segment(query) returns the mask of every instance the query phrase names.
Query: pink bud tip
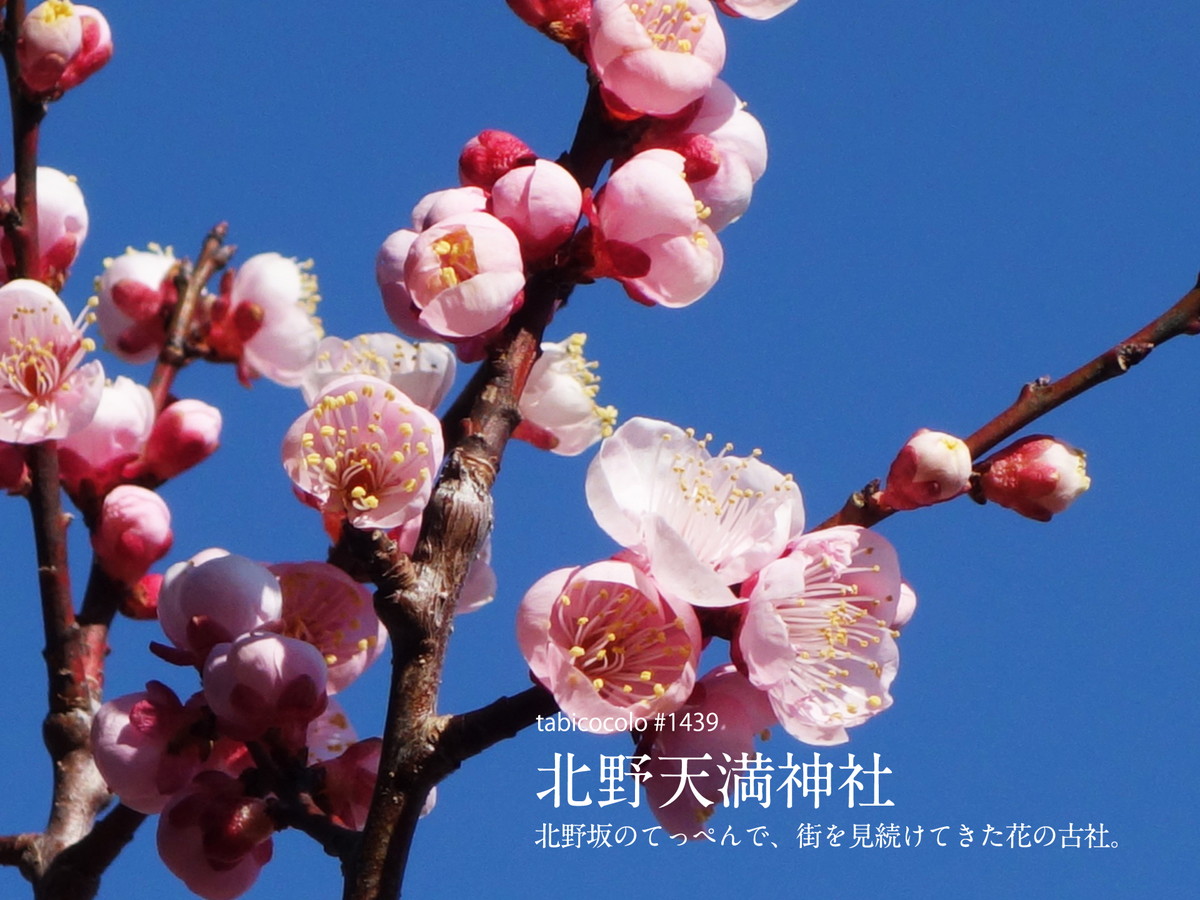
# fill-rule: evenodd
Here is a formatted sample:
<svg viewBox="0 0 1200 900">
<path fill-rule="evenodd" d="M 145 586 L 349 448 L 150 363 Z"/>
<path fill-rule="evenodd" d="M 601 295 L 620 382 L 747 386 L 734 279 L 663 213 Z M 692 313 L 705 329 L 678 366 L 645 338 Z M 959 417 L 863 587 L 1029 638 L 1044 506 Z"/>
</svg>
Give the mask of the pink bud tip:
<svg viewBox="0 0 1200 900">
<path fill-rule="evenodd" d="M 1022 439 L 1003 449 L 982 464 L 980 488 L 984 498 L 1038 521 L 1047 521 L 1067 508 L 1090 487 L 1091 480 L 1086 473 L 1086 457 L 1084 452 L 1050 436 L 1034 435 Z"/>
<path fill-rule="evenodd" d="M 885 488 L 876 497 L 881 506 L 896 510 L 907 510 L 942 502 L 963 494 L 969 489 L 972 466 L 970 450 L 962 440 L 946 433 L 920 429 L 909 439 L 893 462 L 888 474 Z"/>
<path fill-rule="evenodd" d="M 537 157 L 530 147 L 517 137 L 507 132 L 489 129 L 481 132 L 464 146 L 459 159 L 459 177 L 462 184 L 490 190 L 497 179 L 517 166 L 532 164 Z"/>
</svg>

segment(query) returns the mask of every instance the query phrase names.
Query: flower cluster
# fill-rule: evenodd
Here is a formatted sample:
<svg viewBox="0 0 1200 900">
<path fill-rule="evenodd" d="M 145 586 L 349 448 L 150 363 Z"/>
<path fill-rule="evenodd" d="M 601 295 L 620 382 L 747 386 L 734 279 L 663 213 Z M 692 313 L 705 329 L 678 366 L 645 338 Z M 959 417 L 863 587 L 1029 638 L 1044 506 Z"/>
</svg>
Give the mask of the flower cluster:
<svg viewBox="0 0 1200 900">
<path fill-rule="evenodd" d="M 419 339 L 434 338 L 453 342 L 464 359 L 478 359 L 489 338 L 498 333 L 523 302 L 526 270 L 544 264 L 575 231 L 584 197 L 573 176 L 558 164 L 537 158 L 518 138 L 498 132 L 485 132 L 466 146 L 459 164 L 464 186 L 428 194 L 412 209 L 412 227 L 396 231 L 385 240 L 377 256 L 376 275 L 387 313 L 401 331 Z"/>
<path fill-rule="evenodd" d="M 363 825 L 363 794 L 369 797 L 378 760 L 378 740 L 358 742 L 344 712 L 329 696 L 348 687 L 380 653 L 387 635 L 374 613 L 369 591 L 339 570 L 319 561 L 267 567 L 215 548 L 169 568 L 159 597 L 158 618 L 170 645 L 155 645 L 156 652 L 167 661 L 196 667 L 202 687 L 185 702 L 160 681 L 148 682 L 146 690 L 107 701 L 96 714 L 91 735 L 96 763 L 107 784 L 126 806 L 147 814 L 159 813 L 158 847 L 165 864 L 196 893 L 207 898 L 232 898 L 247 890 L 271 856 L 272 833 L 280 826 L 271 812 L 279 789 L 262 760 L 281 770 L 298 759 L 315 786 L 314 801 L 334 822 L 356 829 Z"/>
<path fill-rule="evenodd" d="M 201 292 L 190 331 L 197 344 L 195 352 L 215 362 L 233 362 L 243 384 L 260 375 L 283 386 L 299 386 L 313 363 L 323 332 L 315 311 L 320 298 L 310 264 L 271 252 L 253 255 L 235 270 L 226 273 L 216 294 Z M 166 341 L 166 328 L 179 299 L 175 281 L 179 266 L 171 249 L 152 244 L 147 250 L 129 249 L 119 257 L 106 260 L 104 273 L 96 280 L 99 325 L 107 348 L 122 360 L 139 364 L 156 358 Z"/>
<path fill-rule="evenodd" d="M 552 692 L 562 709 L 572 716 L 643 716 L 681 710 L 722 712 L 722 727 L 706 736 L 707 750 L 734 753 L 752 744 L 754 734 L 778 722 L 794 737 L 819 746 L 847 741 L 847 730 L 892 705 L 890 688 L 898 668 L 896 637 L 915 609 L 915 596 L 901 579 L 896 553 L 880 535 L 852 525 L 805 533 L 801 494 L 792 480 L 757 458 L 732 456 L 730 446 L 711 454 L 709 441 L 665 422 L 636 417 L 620 427 L 601 447 L 587 474 L 587 499 L 598 524 L 625 549 L 613 560 L 550 573 L 534 585 L 524 597 L 518 617 L 518 641 L 535 677 Z M 649 772 L 663 774 L 697 733 L 656 732 L 644 736 L 640 750 L 653 758 Z M 698 679 L 700 648 L 715 636 L 730 640 L 732 661 Z M 669 806 L 660 814 L 672 818 L 681 812 Z"/>
</svg>

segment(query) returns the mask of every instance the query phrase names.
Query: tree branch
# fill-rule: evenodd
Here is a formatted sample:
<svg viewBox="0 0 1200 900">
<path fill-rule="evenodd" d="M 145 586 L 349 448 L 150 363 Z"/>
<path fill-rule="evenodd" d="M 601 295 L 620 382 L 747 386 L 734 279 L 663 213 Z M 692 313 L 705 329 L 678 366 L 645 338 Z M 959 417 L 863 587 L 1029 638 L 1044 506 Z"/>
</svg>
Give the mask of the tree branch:
<svg viewBox="0 0 1200 900">
<path fill-rule="evenodd" d="M 522 730 L 534 724 L 539 718 L 552 716 L 560 710 L 552 694 L 538 683 L 516 695 L 502 697 L 486 706 L 470 712 L 453 716 L 448 719 L 437 738 L 435 762 L 431 762 L 431 768 L 436 764 L 440 779 L 457 769 L 462 762 L 480 753 L 503 740 L 512 738 Z"/>
<path fill-rule="evenodd" d="M 198 259 L 194 269 L 182 264 L 176 277 L 177 299 L 168 324 L 165 342 L 148 384 L 157 411 L 163 410 L 176 373 L 195 355 L 193 328 L 196 311 L 204 287 L 215 273 L 225 267 L 236 250 L 235 246 L 223 244 L 228 232 L 228 223 L 221 222 L 213 227 L 203 241 Z"/>
<path fill-rule="evenodd" d="M 1041 379 L 1025 385 L 1021 390 L 1016 401 L 964 440 L 976 461 L 991 449 L 1067 401 L 1111 379 L 1124 374 L 1147 357 L 1155 348 L 1176 336 L 1200 334 L 1200 282 L 1176 303 L 1138 331 L 1067 375 L 1057 380 Z M 894 510 L 882 508 L 875 499 L 879 484 L 877 480 L 851 496 L 839 512 L 818 525 L 817 529 L 849 524 L 870 527 L 891 515 Z"/>
</svg>

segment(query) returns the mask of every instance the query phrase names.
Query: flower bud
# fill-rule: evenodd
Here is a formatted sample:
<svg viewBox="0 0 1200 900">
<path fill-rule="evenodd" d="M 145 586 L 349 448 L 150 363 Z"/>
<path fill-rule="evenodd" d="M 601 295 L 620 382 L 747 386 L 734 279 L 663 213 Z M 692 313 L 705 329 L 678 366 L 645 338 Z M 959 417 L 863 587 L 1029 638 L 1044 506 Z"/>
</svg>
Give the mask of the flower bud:
<svg viewBox="0 0 1200 900">
<path fill-rule="evenodd" d="M 323 799 L 328 805 L 335 820 L 349 829 L 363 830 L 376 782 L 382 744 L 380 738 L 371 738 L 352 744 L 337 757 L 320 762 L 316 767 L 324 773 L 323 786 Z M 428 811 L 423 809 L 422 816 Z"/>
<path fill-rule="evenodd" d="M 104 499 L 98 524 L 92 536 L 92 544 L 97 560 L 106 573 L 125 584 L 133 584 L 146 574 L 150 567 L 168 552 L 173 542 L 173 535 L 170 525 L 170 513 L 166 503 L 153 491 L 134 485 L 118 485 Z"/>
<path fill-rule="evenodd" d="M 235 774 L 246 768 L 249 760 L 245 746 L 228 738 L 212 739 L 211 716 L 203 706 L 199 694 L 183 705 L 173 691 L 158 681 L 147 682 L 145 691 L 118 697 L 103 704 L 97 712 L 91 728 L 91 742 L 97 767 L 108 786 L 126 806 L 147 814 L 156 814 L 166 806 L 172 795 L 186 786 L 198 771 L 212 769 Z"/>
<path fill-rule="evenodd" d="M 74 178 L 56 169 L 40 166 L 37 170 L 37 201 L 40 280 L 58 288 L 65 280 L 88 233 L 89 216 L 83 195 Z M 12 276 L 11 267 L 15 258 L 8 234 L 4 233 L 0 238 L 0 282 L 8 281 Z M 0 200 L 10 205 L 15 204 L 16 180 L 11 174 L 0 186 Z"/>
<path fill-rule="evenodd" d="M 1090 487 L 1091 480 L 1086 473 L 1086 457 L 1084 452 L 1047 435 L 1034 435 L 1022 439 L 996 453 L 981 465 L 980 490 L 984 498 L 1038 521 L 1047 521 L 1067 508 Z"/>
<path fill-rule="evenodd" d="M 189 786 L 174 797 L 160 816 L 157 834 L 158 852 L 164 863 L 194 893 L 207 900 L 231 900 L 248 891 L 273 853 L 272 834 L 274 827 L 264 799 L 246 796 L 243 786 L 238 780 L 220 772 L 203 772 L 195 777 Z"/>
<path fill-rule="evenodd" d="M 282 738 L 286 744 L 304 746 L 307 727 L 326 707 L 327 666 L 319 650 L 308 642 L 269 633 L 257 633 L 243 636 L 231 644 L 222 644 L 215 646 L 204 668 L 203 687 L 205 697 L 225 733 L 242 740 L 256 740 L 272 728 L 284 729 Z"/>
<path fill-rule="evenodd" d="M 65 0 L 48 0 L 30 10 L 21 26 L 17 50 L 21 81 L 30 92 L 37 95 L 56 94 L 79 84 L 105 64 L 112 55 L 113 47 L 111 31 L 105 17 L 91 6 L 75 5 Z"/>
<path fill-rule="evenodd" d="M 419 232 L 429 228 L 446 218 L 463 213 L 478 212 L 485 212 L 487 207 L 487 193 L 476 185 L 435 191 L 424 196 L 413 209 L 411 215 L 414 229 Z"/>
<path fill-rule="evenodd" d="M 159 598 L 159 620 L 164 632 L 176 647 L 193 655 L 196 664 L 202 664 L 215 644 L 232 641 L 243 634 L 278 625 L 282 609 L 282 596 L 278 579 L 265 567 L 248 559 L 213 548 L 170 567 L 167 571 Z"/>
<path fill-rule="evenodd" d="M 495 217 L 481 212 L 468 212 L 450 216 L 417 235 L 407 255 L 403 278 L 420 325 L 449 340 L 475 337 L 503 324 L 520 303 L 525 282 L 520 245 L 512 231 Z"/>
<path fill-rule="evenodd" d="M 150 433 L 154 420 L 154 401 L 147 388 L 124 376 L 118 376 L 115 380 L 104 385 L 96 412 L 90 424 L 65 438 L 59 445 L 60 475 L 63 485 L 72 497 L 78 499 L 87 492 L 100 499 L 122 481 L 125 467 L 139 457 Z"/>
<path fill-rule="evenodd" d="M 171 251 L 152 244 L 146 251 L 129 249 L 120 256 L 105 260 L 105 272 L 97 279 L 95 288 L 98 295 L 97 320 L 107 348 L 121 359 L 133 363 L 145 363 L 155 358 L 165 342 L 165 328 L 170 309 L 177 299 L 173 276 L 177 262 Z"/>
<path fill-rule="evenodd" d="M 567 240 L 575 230 L 582 204 L 582 191 L 575 179 L 565 168 L 547 160 L 538 160 L 532 165 L 515 168 L 498 179 L 492 187 L 491 212 L 516 234 L 526 260 L 540 260 L 551 254 Z"/>
<path fill-rule="evenodd" d="M 523 21 L 552 39 L 567 46 L 575 55 L 582 56 L 582 49 L 586 39 L 592 4 L 591 0 L 507 0 L 509 6 Z"/>
<path fill-rule="evenodd" d="M 951 499 L 969 490 L 972 464 L 970 451 L 962 440 L 948 434 L 923 428 L 917 431 L 904 446 L 890 467 L 885 487 L 876 497 L 881 506 L 896 510 L 909 510 Z"/>
<path fill-rule="evenodd" d="M 678 152 L 662 149 L 652 149 L 640 152 L 616 169 L 596 197 L 593 224 L 593 249 L 596 263 L 592 277 L 608 276 L 618 279 L 632 298 L 647 305 L 657 304 L 673 308 L 686 306 L 703 296 L 717 282 L 723 262 L 723 251 L 715 234 L 701 219 L 702 208 L 685 179 L 685 159 Z"/>
<path fill-rule="evenodd" d="M 218 449 L 222 424 L 221 412 L 216 408 L 196 399 L 183 399 L 175 402 L 165 408 L 156 419 L 147 441 L 141 462 L 143 469 L 159 481 L 164 481 L 200 463 Z"/>
<path fill-rule="evenodd" d="M 630 0 L 595 0 L 588 36 L 588 57 L 604 88 L 629 110 L 657 116 L 672 115 L 703 96 L 724 64 L 726 49 L 724 36 L 710 0 L 692 0 L 670 4 L 635 3 Z"/>
<path fill-rule="evenodd" d="M 530 147 L 517 137 L 507 132 L 489 129 L 481 132 L 464 146 L 459 159 L 459 177 L 462 184 L 490 190 L 497 179 L 516 167 L 532 164 L 537 157 Z"/>
</svg>

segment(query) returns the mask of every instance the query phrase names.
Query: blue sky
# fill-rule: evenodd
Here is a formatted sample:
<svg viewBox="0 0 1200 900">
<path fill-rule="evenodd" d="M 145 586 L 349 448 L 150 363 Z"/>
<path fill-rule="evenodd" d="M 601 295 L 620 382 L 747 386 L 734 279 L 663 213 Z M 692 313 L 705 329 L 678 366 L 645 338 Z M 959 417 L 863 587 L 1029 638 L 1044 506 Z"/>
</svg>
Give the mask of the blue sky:
<svg viewBox="0 0 1200 900">
<path fill-rule="evenodd" d="M 1200 8 L 1184 0 L 1073 3 L 1062 0 L 803 2 L 771 23 L 727 22 L 728 79 L 766 128 L 772 157 L 748 215 L 723 233 L 726 269 L 712 293 L 687 310 L 642 309 L 610 283 L 579 290 L 551 328 L 555 339 L 582 329 L 601 364 L 603 402 L 712 433 L 796 476 L 814 523 L 887 467 L 896 449 L 921 425 L 966 435 L 1010 402 L 1023 382 L 1068 371 L 1138 328 L 1192 287 L 1199 267 L 1200 120 L 1192 50 Z M 681 899 L 760 890 L 788 896 L 1039 897 L 1185 896 L 1196 801 L 1193 645 L 1197 631 L 1197 346 L 1183 339 L 1165 346 L 1131 374 L 1073 402 L 1037 426 L 1087 449 L 1093 490 L 1049 526 L 964 500 L 895 517 L 882 526 L 920 600 L 903 638 L 895 705 L 822 759 L 882 757 L 891 809 L 723 809 L 713 827 L 767 828 L 780 846 L 542 850 L 533 845 L 540 824 L 574 822 L 652 827 L 644 808 L 555 810 L 536 798 L 556 751 L 595 765 L 599 756 L 629 752 L 624 739 L 527 733 L 468 764 L 443 785 L 438 809 L 419 829 L 406 896 L 524 897 L 613 889 Z M 350 10 L 308 0 L 255 6 L 219 0 L 143 10 L 130 3 L 107 9 L 118 46 L 111 65 L 54 107 L 43 129 L 43 161 L 80 177 L 93 227 L 64 297 L 78 309 L 104 257 L 153 240 L 193 255 L 207 227 L 227 219 L 241 258 L 267 250 L 316 261 L 327 331 L 344 336 L 387 328 L 373 279 L 373 254 L 423 193 L 453 184 L 460 145 L 487 126 L 512 130 L 549 158 L 568 146 L 585 87 L 579 64 L 514 18 L 503 4 L 397 4 Z M 275 448 L 302 406 L 297 394 L 263 383 L 245 392 L 227 367 L 184 371 L 177 392 L 221 405 L 226 421 L 224 447 L 207 465 L 163 489 L 175 515 L 176 560 L 215 543 L 268 562 L 323 557 L 319 518 L 293 500 Z M 566 460 L 513 445 L 497 486 L 497 602 L 458 623 L 446 674 L 443 711 L 464 711 L 528 684 L 513 636 L 513 611 L 525 588 L 549 569 L 600 559 L 614 550 L 584 506 L 585 458 Z M 9 688 L 1 705 L 0 832 L 36 828 L 45 818 L 50 772 L 40 749 L 41 663 L 33 558 L 24 503 L 10 499 L 0 512 L 7 619 L 0 646 Z M 337 867 L 302 836 L 284 833 L 251 898 L 338 896 Z M 146 653 L 155 626 L 119 621 L 108 674 L 112 696 L 159 677 L 185 693 L 193 684 Z M 190 895 L 156 860 L 148 826 L 109 873 L 100 897 Z M 1061 826 L 1104 823 L 1115 850 L 979 847 L 985 826 Z M 922 847 L 798 849 L 795 830 L 803 824 L 923 827 Z M 386 672 L 379 666 L 344 696 L 363 735 L 379 731 Z M 972 847 L 931 847 L 930 828 L 974 829 Z M 808 752 L 776 729 L 764 753 Z M 0 896 L 21 896 L 18 875 L 3 870 Z"/>
</svg>

